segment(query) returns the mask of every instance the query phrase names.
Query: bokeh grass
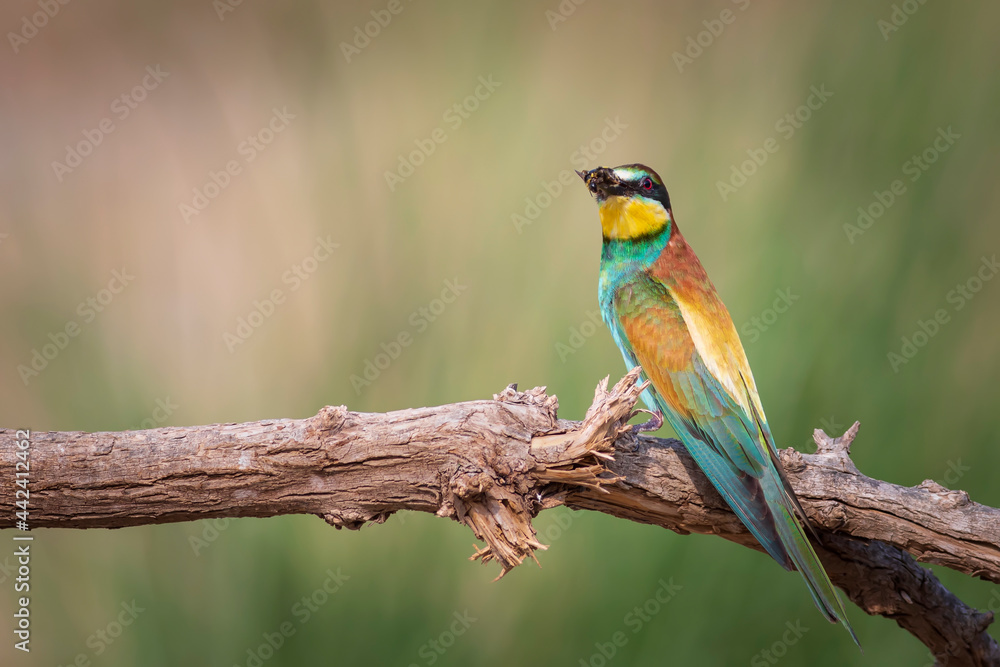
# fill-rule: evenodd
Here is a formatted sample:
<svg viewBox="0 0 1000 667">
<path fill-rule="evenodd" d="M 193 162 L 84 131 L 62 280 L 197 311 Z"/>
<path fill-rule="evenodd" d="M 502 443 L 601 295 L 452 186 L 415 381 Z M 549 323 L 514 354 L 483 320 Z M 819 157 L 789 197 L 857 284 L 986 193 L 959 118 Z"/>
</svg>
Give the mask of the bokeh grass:
<svg viewBox="0 0 1000 667">
<path fill-rule="evenodd" d="M 866 474 L 909 486 L 929 477 L 997 506 L 1000 281 L 989 282 L 958 311 L 947 295 L 1000 249 L 996 179 L 1000 151 L 997 7 L 987 3 L 926 3 L 885 40 L 877 22 L 891 18 L 892 3 L 585 2 L 552 29 L 546 16 L 558 3 L 409 3 L 348 63 L 341 46 L 386 3 L 242 3 L 220 20 L 211 2 L 66 4 L 26 45 L 3 56 L 0 240 L 0 408 L 5 426 L 71 430 L 137 429 L 166 397 L 179 406 L 163 423 L 176 425 L 308 416 L 327 403 L 373 412 L 488 397 L 513 381 L 558 393 L 563 417 L 581 418 L 599 378 L 625 370 L 610 338 L 601 327 L 565 359 L 557 351 L 595 308 L 599 235 L 594 205 L 582 187 L 568 186 L 519 231 L 512 220 L 596 140 L 610 118 L 627 125 L 588 166 L 646 162 L 667 180 L 677 218 L 739 326 L 778 445 L 806 448 L 812 428 L 864 424 L 853 455 Z M 190 538 L 204 536 L 205 523 L 88 532 L 39 531 L 33 568 L 34 651 L 26 657 L 0 647 L 3 664 L 68 664 L 80 654 L 99 665 L 245 665 L 256 648 L 337 567 L 350 579 L 264 663 L 270 665 L 581 664 L 619 629 L 629 637 L 611 662 L 633 665 L 747 665 L 797 620 L 809 630 L 781 659 L 787 664 L 925 664 L 926 651 L 892 622 L 850 611 L 866 652 L 861 656 L 843 631 L 822 621 L 799 580 L 760 555 L 711 537 L 679 535 L 602 516 L 565 511 L 542 514 L 538 527 L 557 537 L 540 560 L 493 584 L 494 569 L 468 564 L 471 535 L 456 524 L 427 516 L 399 516 L 356 533 L 334 530 L 314 516 L 233 521 L 196 555 Z M 58 180 L 51 166 L 157 63 L 170 73 L 73 172 Z M 27 386 L 17 370 L 124 266 L 136 278 Z M 296 117 L 203 211 L 186 222 L 179 210 L 271 117 L 276 106 Z M 950 126 L 961 137 L 862 234 L 850 241 L 844 228 L 902 173 L 903 165 Z M 717 187 L 806 100 L 815 85 L 834 93 L 739 189 L 723 200 Z M 223 337 L 276 287 L 288 297 L 250 337 L 230 351 Z M 414 341 L 372 383 L 356 392 L 350 378 L 404 330 Z M 448 138 L 391 192 L 384 175 L 439 126 Z M 942 307 L 951 319 L 905 364 L 893 369 L 887 357 Z M 683 588 L 635 635 L 623 619 L 654 592 L 663 578 Z M 146 610 L 99 656 L 87 640 L 133 599 Z M 281 277 L 327 236 L 340 247 L 295 291 Z M 972 606 L 1000 608 L 995 585 L 940 571 L 947 584 Z M 680 72 L 672 57 L 727 8 L 735 18 Z M 491 74 L 501 85 L 455 128 L 443 116 Z M 420 331 L 410 316 L 438 296 L 449 279 L 468 288 Z M 749 342 L 746 329 L 771 306 L 777 290 L 790 290 L 798 300 Z M 477 620 L 441 655 L 428 648 L 465 610 Z M 37 5 L 21 1 L 3 6 L 0 24 L 15 32 Z M 0 612 L 13 612 L 13 592 L 7 579 Z"/>
</svg>

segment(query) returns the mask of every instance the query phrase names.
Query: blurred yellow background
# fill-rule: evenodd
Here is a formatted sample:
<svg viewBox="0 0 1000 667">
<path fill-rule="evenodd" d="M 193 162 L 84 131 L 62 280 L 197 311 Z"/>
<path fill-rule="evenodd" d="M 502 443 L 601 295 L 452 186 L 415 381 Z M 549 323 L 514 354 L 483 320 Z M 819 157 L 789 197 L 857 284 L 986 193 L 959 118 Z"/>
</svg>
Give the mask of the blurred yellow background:
<svg viewBox="0 0 1000 667">
<path fill-rule="evenodd" d="M 374 412 L 489 397 L 509 383 L 549 386 L 566 418 L 581 419 L 599 378 L 626 370 L 603 324 L 594 326 L 600 234 L 594 203 L 569 169 L 643 161 L 665 178 L 679 225 L 705 265 L 738 325 L 778 444 L 808 450 L 813 427 L 840 433 L 856 418 L 863 426 L 853 454 L 862 472 L 908 486 L 929 478 L 997 507 L 1000 280 L 993 280 L 1000 240 L 997 5 L 986 3 L 683 2 L 357 3 L 18 1 L 3 5 L 0 253 L 0 408 L 4 427 L 40 430 L 115 430 L 313 415 L 325 403 Z M 33 650 L 29 657 L 0 646 L 2 664 L 67 665 L 81 658 L 95 665 L 530 665 L 931 664 L 924 647 L 890 621 L 848 609 L 866 652 L 861 656 L 844 631 L 821 620 L 800 580 L 761 555 L 711 537 L 685 536 L 592 514 L 555 510 L 536 520 L 548 552 L 506 577 L 466 562 L 473 537 L 458 524 L 423 515 L 398 516 L 358 532 L 335 531 L 316 517 L 190 523 L 114 531 L 37 531 L 33 564 Z M 997 587 L 936 569 L 951 588 L 973 607 L 1000 609 Z M 648 621 L 628 617 L 665 583 L 681 587 Z M 0 570 L 0 615 L 11 618 L 13 579 Z M 608 659 L 607 641 L 620 629 L 629 640 Z M 314 597 L 334 574 L 336 593 Z M 301 615 L 303 597 L 324 602 Z"/>
</svg>

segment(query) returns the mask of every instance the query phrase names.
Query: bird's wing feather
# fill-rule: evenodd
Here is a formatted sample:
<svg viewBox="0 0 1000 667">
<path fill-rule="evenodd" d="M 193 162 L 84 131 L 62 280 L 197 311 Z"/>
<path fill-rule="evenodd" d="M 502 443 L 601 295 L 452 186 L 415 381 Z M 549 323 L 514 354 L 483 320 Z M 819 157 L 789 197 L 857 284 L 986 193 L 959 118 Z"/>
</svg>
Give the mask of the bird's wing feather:
<svg viewBox="0 0 1000 667">
<path fill-rule="evenodd" d="M 690 281 L 677 283 L 668 288 L 668 292 L 680 311 L 697 350 L 713 378 L 723 386 L 731 399 L 739 405 L 741 417 L 747 422 L 747 430 L 752 442 L 740 442 L 769 460 L 780 481 L 779 487 L 788 502 L 811 532 L 815 534 L 800 503 L 792 490 L 779 459 L 745 352 L 730 315 L 707 277 L 694 287 Z M 652 279 L 663 284 L 661 277 L 652 275 Z"/>
<path fill-rule="evenodd" d="M 735 395 L 728 387 L 733 384 L 742 389 L 745 385 L 739 380 L 721 379 L 712 368 L 728 368 L 709 353 L 701 351 L 711 334 L 692 331 L 684 309 L 667 286 L 645 273 L 618 292 L 614 305 L 620 325 L 634 355 L 669 406 L 685 424 L 685 430 L 697 437 L 706 435 L 714 446 L 742 472 L 758 477 L 769 456 L 761 445 L 761 434 L 746 395 Z"/>
<path fill-rule="evenodd" d="M 787 568 L 792 566 L 774 528 L 774 520 L 759 483 L 767 458 L 755 440 L 756 426 L 704 363 L 686 326 L 680 310 L 663 285 L 654 280 L 641 276 L 619 291 L 614 301 L 616 325 L 627 344 L 622 350 L 627 362 L 632 358 L 642 366 L 654 389 L 653 400 L 706 474 L 772 557 Z"/>
<path fill-rule="evenodd" d="M 702 470 L 766 551 L 787 569 L 799 569 L 815 602 L 829 620 L 841 620 L 855 639 L 841 601 L 808 540 L 803 526 L 809 524 L 782 470 L 739 337 L 729 315 L 706 277 L 694 299 L 675 284 L 669 284 L 650 272 L 639 272 L 633 280 L 619 288 L 611 301 L 612 329 L 625 357 L 639 362 L 653 386 L 652 397 Z"/>
</svg>

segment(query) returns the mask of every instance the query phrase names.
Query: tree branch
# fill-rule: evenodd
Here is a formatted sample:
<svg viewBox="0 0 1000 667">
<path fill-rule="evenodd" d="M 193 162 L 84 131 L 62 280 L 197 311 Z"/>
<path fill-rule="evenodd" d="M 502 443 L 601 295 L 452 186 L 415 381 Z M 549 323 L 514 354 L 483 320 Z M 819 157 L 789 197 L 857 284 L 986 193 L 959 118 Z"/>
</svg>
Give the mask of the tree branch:
<svg viewBox="0 0 1000 667">
<path fill-rule="evenodd" d="M 305 513 L 318 515 L 334 526 L 356 529 L 403 509 L 430 512 L 465 523 L 485 544 L 472 558 L 499 561 L 502 575 L 541 548 L 530 521 L 541 510 L 564 504 L 687 533 L 712 533 L 754 549 L 761 549 L 677 441 L 635 436 L 626 425 L 641 391 L 636 368 L 608 392 L 606 380 L 597 386 L 594 402 L 582 423 L 557 419 L 557 399 L 540 388 L 518 393 L 514 384 L 492 399 L 379 414 L 349 412 L 345 407 L 325 407 L 312 418 L 110 433 L 50 432 L 31 434 L 31 527 L 109 528 L 220 517 L 260 517 Z M 862 476 L 848 456 L 857 426 L 837 439 L 816 431 L 817 454 L 781 451 L 791 484 L 824 542 L 816 547 L 834 583 L 866 612 L 891 618 L 922 641 L 943 665 L 1000 665 L 1000 649 L 986 631 L 994 615 L 966 606 L 913 558 L 1000 583 L 1000 510 L 973 503 L 965 492 L 948 490 L 928 480 L 916 488 L 902 487 Z M 0 529 L 14 525 L 15 431 L 0 429 Z"/>
</svg>

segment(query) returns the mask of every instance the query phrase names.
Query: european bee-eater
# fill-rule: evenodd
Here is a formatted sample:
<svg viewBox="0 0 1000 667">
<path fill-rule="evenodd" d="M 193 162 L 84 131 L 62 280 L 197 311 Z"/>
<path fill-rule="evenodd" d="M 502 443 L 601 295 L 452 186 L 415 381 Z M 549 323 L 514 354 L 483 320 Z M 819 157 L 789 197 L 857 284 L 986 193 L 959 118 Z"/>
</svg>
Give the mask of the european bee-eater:
<svg viewBox="0 0 1000 667">
<path fill-rule="evenodd" d="M 599 285 L 600 312 L 629 368 L 641 365 L 644 378 L 652 382 L 642 397 L 655 416 L 639 430 L 657 430 L 666 419 L 700 468 L 765 550 L 787 570 L 799 570 L 817 606 L 830 622 L 842 622 L 857 643 L 841 601 L 807 537 L 808 521 L 784 474 L 741 341 L 730 316 L 703 267 L 677 227 L 666 188 L 657 173 L 639 163 L 612 168 L 599 167 L 588 172 L 578 172 L 597 201 L 603 237 Z"/>
</svg>

